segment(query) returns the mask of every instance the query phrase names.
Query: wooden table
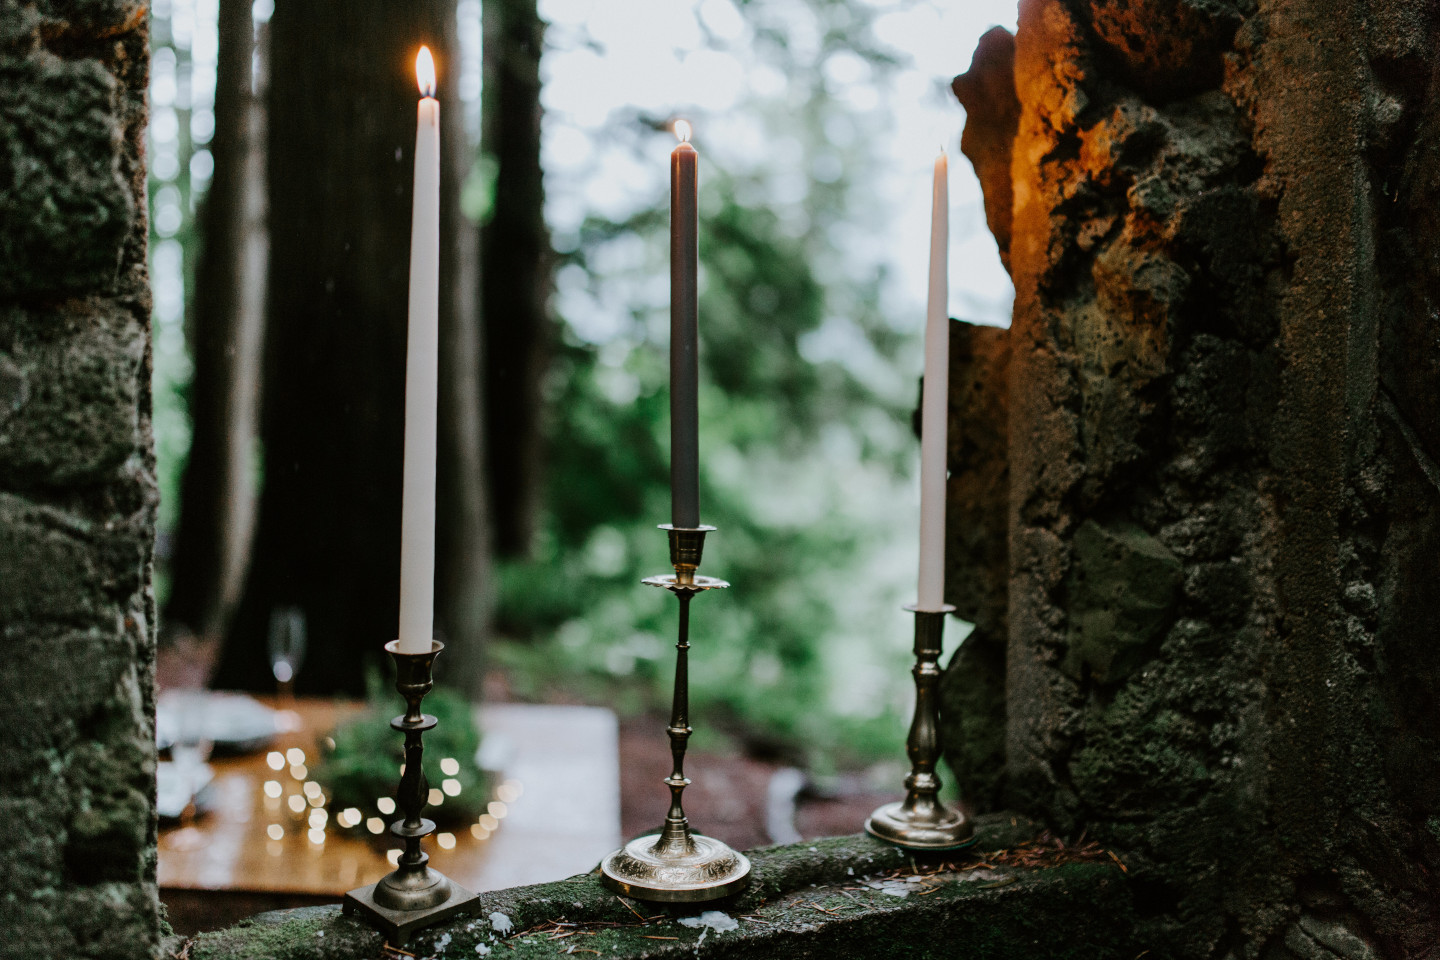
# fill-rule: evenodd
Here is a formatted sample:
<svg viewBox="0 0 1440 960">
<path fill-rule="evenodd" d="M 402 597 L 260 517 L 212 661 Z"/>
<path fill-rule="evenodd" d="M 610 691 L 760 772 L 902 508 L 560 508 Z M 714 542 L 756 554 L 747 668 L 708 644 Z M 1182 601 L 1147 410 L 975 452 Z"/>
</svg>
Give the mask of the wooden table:
<svg viewBox="0 0 1440 960">
<path fill-rule="evenodd" d="M 618 738 L 614 713 L 599 708 L 496 704 L 478 707 L 477 719 L 501 774 L 496 784 L 510 784 L 506 797 L 519 790 L 493 833 L 481 840 L 463 828 L 452 833 L 454 845 L 446 849 L 436 837 L 426 842 L 432 865 L 471 890 L 483 890 L 556 879 L 588 870 L 620 842 Z M 250 893 L 302 902 L 338 899 L 346 890 L 375 881 L 392 869 L 386 849 L 400 845 L 385 833 L 383 844 L 359 831 L 336 828 L 337 810 L 330 809 L 322 843 L 314 842 L 307 828 L 308 802 L 304 814 L 292 814 L 289 797 L 302 795 L 302 782 L 267 765 L 267 753 L 299 748 L 311 763 L 319 754 L 319 744 L 340 719 L 364 708 L 361 703 L 303 698 L 283 705 L 261 698 L 270 705 L 291 711 L 292 732 L 282 734 L 264 752 L 214 760 L 213 807 L 192 826 L 161 830 L 157 878 L 167 904 L 184 892 Z M 283 785 L 279 798 L 264 794 L 267 780 Z"/>
</svg>

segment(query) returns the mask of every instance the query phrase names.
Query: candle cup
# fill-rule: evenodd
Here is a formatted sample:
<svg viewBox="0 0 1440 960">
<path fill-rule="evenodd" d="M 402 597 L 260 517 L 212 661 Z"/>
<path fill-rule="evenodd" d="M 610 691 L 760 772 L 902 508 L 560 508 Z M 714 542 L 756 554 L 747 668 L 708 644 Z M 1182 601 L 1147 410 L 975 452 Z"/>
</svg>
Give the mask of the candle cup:
<svg viewBox="0 0 1440 960">
<path fill-rule="evenodd" d="M 433 686 L 433 664 L 444 645 L 434 640 L 428 652 L 408 653 L 399 651 L 399 640 L 385 645 L 397 665 L 396 689 L 408 704 L 405 713 L 391 721 L 390 727 L 405 734 L 405 767 L 395 795 L 396 806 L 405 815 L 390 826 L 391 832 L 406 843 L 397 868 L 377 883 L 347 892 L 342 905 L 345 914 L 363 917 L 383 933 L 396 946 L 403 945 L 413 932 L 473 909 L 479 897 L 428 866 L 428 855 L 421 850 L 421 840 L 435 831 L 435 823 L 420 816 L 427 804 L 428 784 L 423 768 L 423 733 L 437 726 L 436 717 L 421 713 L 420 703 Z"/>
<path fill-rule="evenodd" d="M 945 619 L 955 607 L 943 604 L 940 609 L 928 610 L 906 607 L 915 614 L 915 654 L 917 662 L 913 670 L 917 694 L 916 706 L 906 746 L 913 768 L 905 781 L 906 799 L 885 805 L 874 811 L 865 824 L 866 831 L 877 838 L 906 849 L 921 851 L 942 851 L 963 848 L 975 842 L 973 824 L 961 811 L 948 809 L 938 798 L 941 782 L 935 769 L 942 751 L 938 720 L 938 689 L 941 673 L 938 663 Z"/>
<path fill-rule="evenodd" d="M 671 721 L 667 728 L 673 761 L 672 773 L 664 781 L 671 793 L 671 805 L 660 832 L 643 836 L 608 855 L 600 864 L 602 883 L 619 893 L 652 902 L 706 902 L 739 893 L 748 883 L 751 866 L 747 858 L 720 841 L 691 831 L 680 797 L 690 781 L 683 773 L 683 760 L 691 730 L 688 720 L 688 634 L 690 601 L 701 592 L 729 587 L 725 581 L 695 574 L 702 556 L 705 536 L 713 526 L 677 527 L 666 524 L 660 528 L 667 530 L 674 574 L 647 578 L 642 583 L 674 592 L 680 604 L 675 681 Z"/>
</svg>

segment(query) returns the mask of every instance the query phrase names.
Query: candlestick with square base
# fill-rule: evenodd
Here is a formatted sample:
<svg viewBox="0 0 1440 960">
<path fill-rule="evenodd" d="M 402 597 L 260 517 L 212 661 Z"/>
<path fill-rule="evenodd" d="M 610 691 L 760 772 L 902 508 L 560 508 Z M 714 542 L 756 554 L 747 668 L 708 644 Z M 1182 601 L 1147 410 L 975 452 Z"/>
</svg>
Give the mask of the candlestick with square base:
<svg viewBox="0 0 1440 960">
<path fill-rule="evenodd" d="M 955 607 L 944 605 L 936 611 L 906 607 L 916 615 L 914 651 L 917 661 L 913 671 L 917 694 L 916 706 L 907 742 L 907 752 L 912 762 L 912 770 L 905 780 L 907 794 L 904 800 L 888 804 L 876 810 L 865 823 L 865 830 L 875 837 L 906 849 L 939 851 L 963 848 L 975 842 L 973 824 L 961 811 L 948 809 L 938 798 L 941 782 L 935 770 L 941 751 L 938 717 L 939 660 L 945 618 Z"/>
<path fill-rule="evenodd" d="M 396 794 L 396 804 L 405 816 L 391 825 L 391 832 L 406 842 L 396 870 L 373 884 L 348 892 L 343 901 L 344 913 L 364 917 L 399 947 L 417 930 L 473 909 L 479 897 L 428 866 L 428 855 L 421 850 L 421 839 L 434 832 L 435 822 L 419 816 L 427 804 L 428 783 L 422 766 L 422 734 L 438 725 L 435 717 L 420 713 L 420 702 L 433 686 L 433 664 L 444 645 L 434 640 L 428 653 L 402 653 L 396 640 L 385 646 L 397 665 L 397 689 L 408 704 L 405 714 L 391 721 L 392 728 L 405 734 L 405 763 Z"/>
<path fill-rule="evenodd" d="M 671 791 L 671 804 L 661 832 L 640 837 L 604 858 L 600 866 L 602 881 L 613 890 L 642 900 L 660 902 L 704 902 L 738 893 L 748 882 L 750 871 L 749 859 L 718 840 L 693 832 L 681 805 L 681 793 L 691 781 L 683 774 L 683 760 L 691 730 L 688 721 L 688 642 L 690 601 L 700 592 L 729 587 L 725 581 L 695 574 L 702 557 L 705 534 L 714 527 L 676 528 L 668 524 L 660 527 L 667 530 L 674 574 L 646 578 L 643 583 L 673 591 L 680 603 L 676 669 L 671 721 L 668 729 L 674 768 L 665 782 Z"/>
</svg>

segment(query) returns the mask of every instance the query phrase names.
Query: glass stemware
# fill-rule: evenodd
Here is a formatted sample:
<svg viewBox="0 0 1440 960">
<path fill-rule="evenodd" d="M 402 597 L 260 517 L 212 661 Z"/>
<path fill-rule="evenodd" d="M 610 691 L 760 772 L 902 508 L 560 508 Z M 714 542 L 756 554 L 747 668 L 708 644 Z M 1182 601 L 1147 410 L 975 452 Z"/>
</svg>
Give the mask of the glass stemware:
<svg viewBox="0 0 1440 960">
<path fill-rule="evenodd" d="M 304 613 L 299 607 L 280 607 L 272 611 L 269 629 L 269 651 L 273 674 L 277 682 L 278 692 L 283 700 L 292 700 L 294 680 L 304 660 L 306 647 L 306 626 Z"/>
</svg>

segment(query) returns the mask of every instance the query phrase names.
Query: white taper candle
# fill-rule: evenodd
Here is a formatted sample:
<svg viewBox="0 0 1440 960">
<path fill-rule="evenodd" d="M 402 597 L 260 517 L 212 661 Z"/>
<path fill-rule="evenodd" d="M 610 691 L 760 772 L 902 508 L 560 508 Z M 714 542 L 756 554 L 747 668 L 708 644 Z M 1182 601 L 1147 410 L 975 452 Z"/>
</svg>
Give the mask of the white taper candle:
<svg viewBox="0 0 1440 960">
<path fill-rule="evenodd" d="M 943 151 L 934 164 L 932 221 L 921 421 L 921 522 L 917 610 L 938 611 L 944 606 L 944 571 L 947 453 L 949 338 L 947 267 L 948 263 L 948 161 Z"/>
<path fill-rule="evenodd" d="M 429 652 L 433 638 L 435 546 L 435 505 L 438 377 L 439 219 L 440 166 L 439 161 L 439 105 L 435 97 L 435 71 L 430 51 L 423 46 L 417 59 L 417 77 L 422 95 L 417 113 L 409 292 L 402 511 L 400 603 L 398 646 L 401 653 Z"/>
</svg>

